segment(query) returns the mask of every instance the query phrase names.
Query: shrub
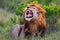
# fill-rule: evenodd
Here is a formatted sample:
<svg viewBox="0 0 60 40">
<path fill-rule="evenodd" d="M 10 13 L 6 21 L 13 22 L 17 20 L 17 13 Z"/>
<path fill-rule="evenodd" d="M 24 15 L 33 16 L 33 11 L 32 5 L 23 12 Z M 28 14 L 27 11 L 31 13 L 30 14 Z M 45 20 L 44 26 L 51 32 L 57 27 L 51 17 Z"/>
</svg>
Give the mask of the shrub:
<svg viewBox="0 0 60 40">
<path fill-rule="evenodd" d="M 55 31 L 59 28 L 56 26 L 59 26 L 58 23 L 59 25 L 58 21 L 60 14 L 60 6 L 56 6 L 55 4 L 52 4 L 48 6 L 45 5 L 43 6 L 46 11 L 46 16 L 47 20 L 46 18 L 47 22 L 47 25 L 49 25 L 49 30 L 51 31 Z"/>
</svg>

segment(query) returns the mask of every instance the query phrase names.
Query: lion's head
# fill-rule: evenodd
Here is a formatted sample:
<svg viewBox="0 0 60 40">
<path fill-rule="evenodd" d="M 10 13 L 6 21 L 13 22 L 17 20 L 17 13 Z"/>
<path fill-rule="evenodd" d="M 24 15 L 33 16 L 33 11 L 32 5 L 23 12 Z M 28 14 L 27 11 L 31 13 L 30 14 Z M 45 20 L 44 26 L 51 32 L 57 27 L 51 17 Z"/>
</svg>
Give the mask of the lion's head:
<svg viewBox="0 0 60 40">
<path fill-rule="evenodd" d="M 29 20 L 36 19 L 39 15 L 41 13 L 45 13 L 46 11 L 40 6 L 42 5 L 36 4 L 30 3 L 32 4 L 28 4 L 27 6 L 24 10 L 24 16 L 26 21 L 31 21 Z"/>
</svg>

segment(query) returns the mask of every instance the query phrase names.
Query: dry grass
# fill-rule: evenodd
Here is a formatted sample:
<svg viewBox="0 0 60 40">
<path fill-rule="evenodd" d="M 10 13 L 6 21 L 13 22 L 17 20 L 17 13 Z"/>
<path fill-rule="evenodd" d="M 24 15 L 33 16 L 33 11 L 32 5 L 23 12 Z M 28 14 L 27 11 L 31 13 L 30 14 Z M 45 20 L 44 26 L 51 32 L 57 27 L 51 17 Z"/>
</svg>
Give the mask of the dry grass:
<svg viewBox="0 0 60 40">
<path fill-rule="evenodd" d="M 60 31 L 58 31 L 54 33 L 47 34 L 45 38 L 38 37 L 40 38 L 36 37 L 31 37 L 27 39 L 24 39 L 23 37 L 23 39 L 19 37 L 11 38 L 8 37 L 8 34 L 10 29 L 12 25 L 10 27 L 10 24 L 14 24 L 10 21 L 11 16 L 13 19 L 15 14 L 8 12 L 5 10 L 0 9 L 0 40 L 60 40 Z M 18 16 L 16 16 L 16 23 L 20 22 L 19 21 Z M 58 22 L 59 25 L 60 21 L 60 19 Z"/>
</svg>

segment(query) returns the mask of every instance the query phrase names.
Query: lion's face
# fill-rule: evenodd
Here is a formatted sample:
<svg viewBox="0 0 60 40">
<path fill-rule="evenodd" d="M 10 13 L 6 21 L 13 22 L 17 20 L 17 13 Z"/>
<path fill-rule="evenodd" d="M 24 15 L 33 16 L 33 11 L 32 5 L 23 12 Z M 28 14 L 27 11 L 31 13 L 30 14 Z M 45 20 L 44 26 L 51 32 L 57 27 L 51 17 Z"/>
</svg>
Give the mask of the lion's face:
<svg viewBox="0 0 60 40">
<path fill-rule="evenodd" d="M 30 6 L 32 7 L 26 7 L 25 10 L 24 15 L 25 13 L 25 20 L 28 21 L 32 20 L 33 18 L 37 18 L 38 16 L 38 9 L 34 6 Z"/>
</svg>

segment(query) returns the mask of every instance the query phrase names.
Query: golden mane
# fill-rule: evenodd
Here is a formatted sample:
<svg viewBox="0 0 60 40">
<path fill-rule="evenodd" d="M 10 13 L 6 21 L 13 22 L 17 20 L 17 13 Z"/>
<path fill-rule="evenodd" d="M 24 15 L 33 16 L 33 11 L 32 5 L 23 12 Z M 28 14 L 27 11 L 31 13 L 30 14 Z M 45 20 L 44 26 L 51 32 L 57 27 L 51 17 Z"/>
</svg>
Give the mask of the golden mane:
<svg viewBox="0 0 60 40">
<path fill-rule="evenodd" d="M 38 4 L 31 3 L 26 6 L 32 7 L 30 6 L 34 6 L 40 11 L 38 12 L 45 13 L 47 12 L 42 8 L 43 7 L 39 4 Z"/>
</svg>

